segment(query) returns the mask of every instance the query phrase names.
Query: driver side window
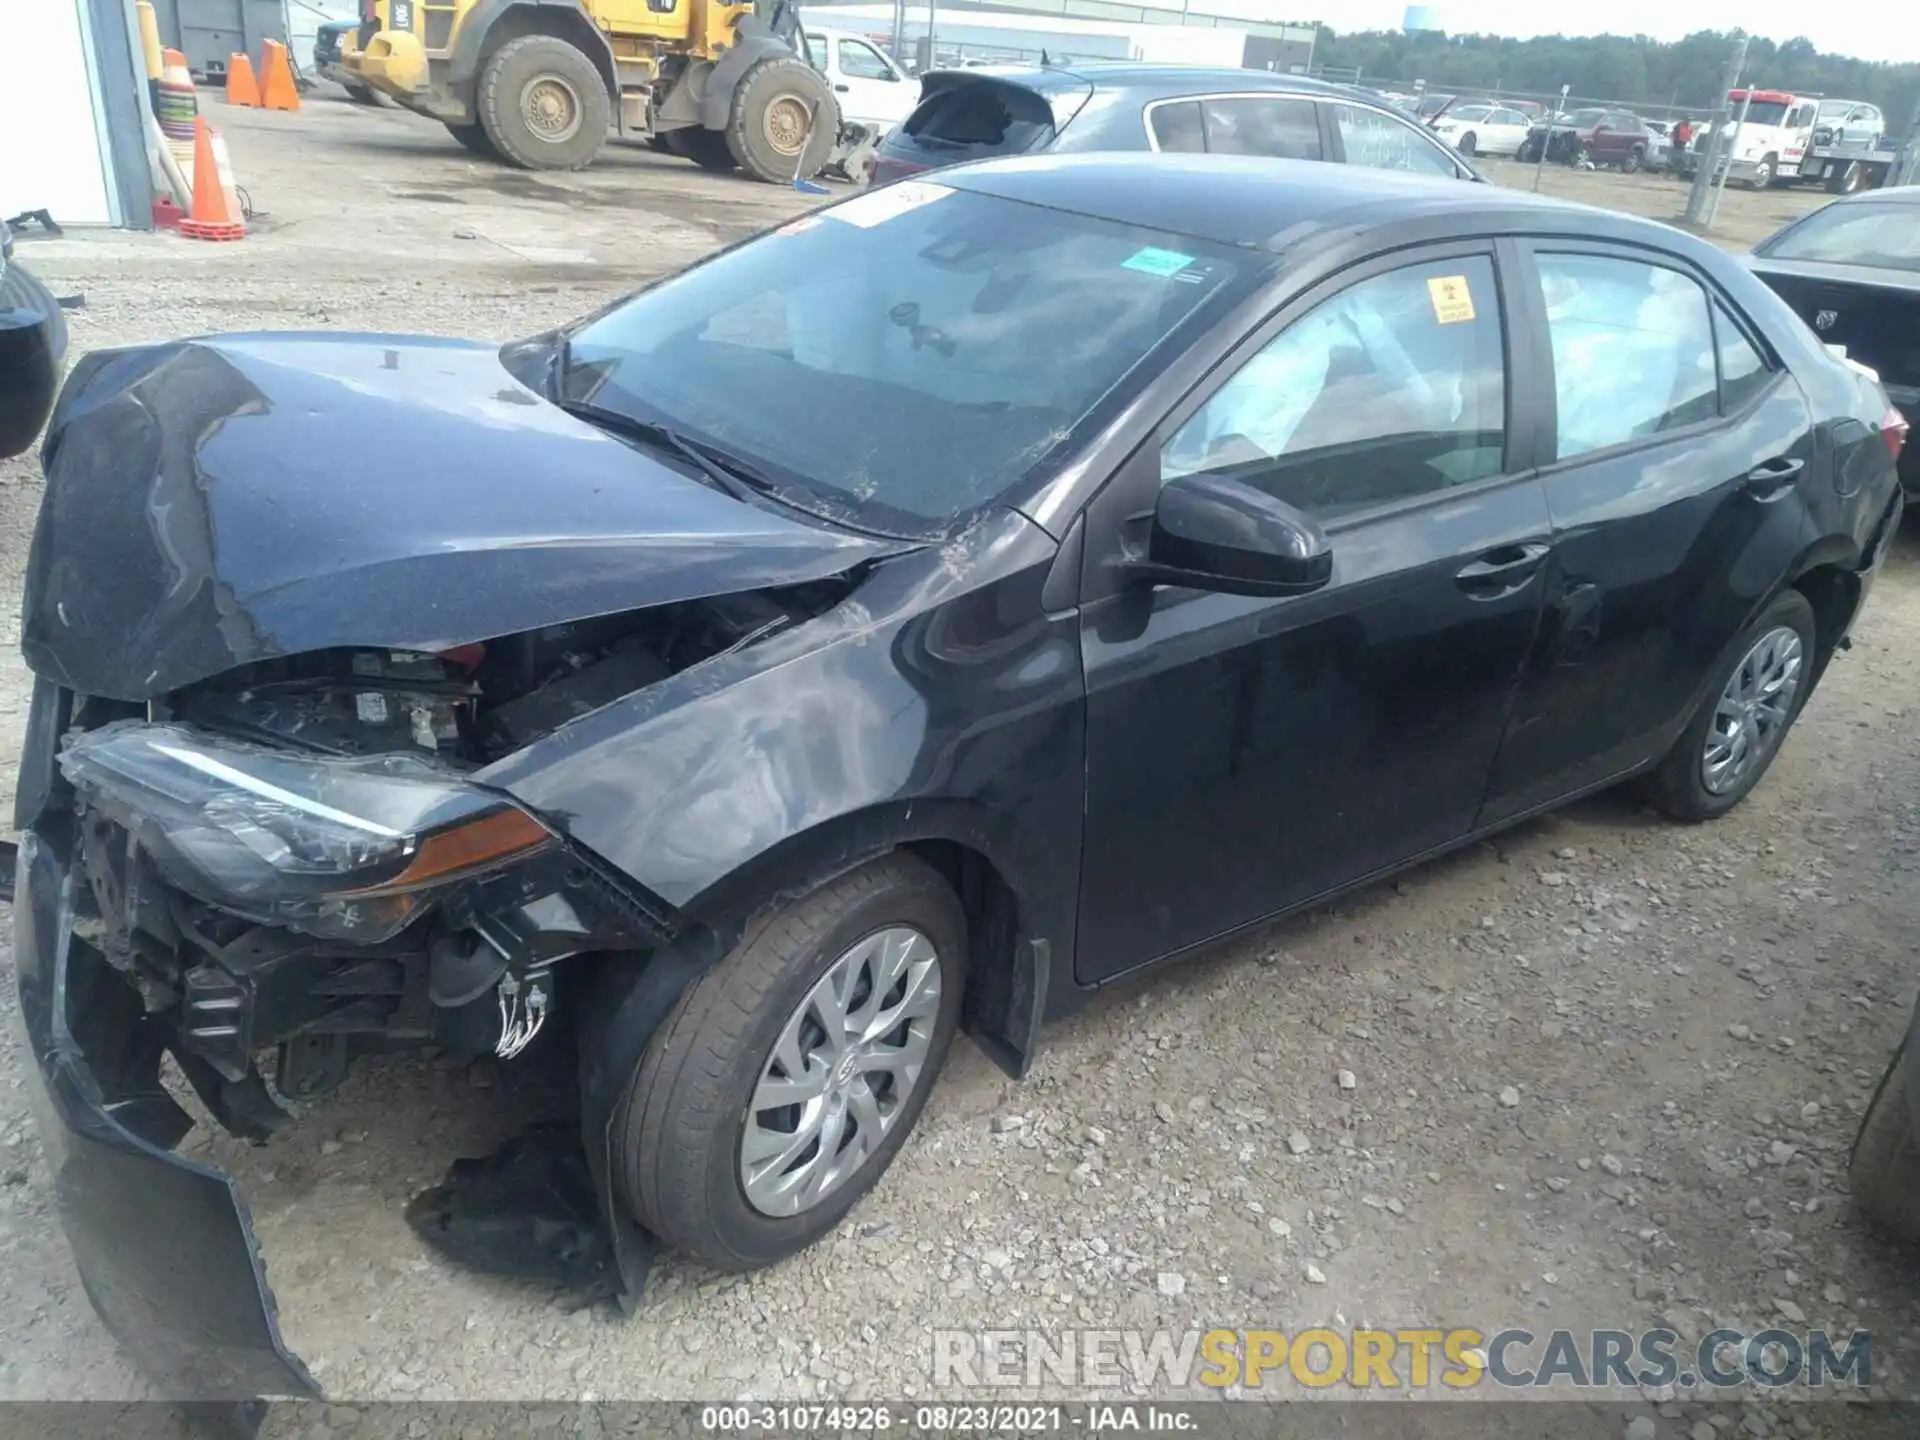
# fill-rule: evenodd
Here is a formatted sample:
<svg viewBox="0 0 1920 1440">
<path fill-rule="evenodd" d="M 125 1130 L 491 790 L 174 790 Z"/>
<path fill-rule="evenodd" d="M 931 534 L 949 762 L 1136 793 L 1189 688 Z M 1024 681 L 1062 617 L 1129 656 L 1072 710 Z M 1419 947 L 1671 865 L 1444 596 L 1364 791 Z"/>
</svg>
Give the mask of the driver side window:
<svg viewBox="0 0 1920 1440">
<path fill-rule="evenodd" d="M 1161 480 L 1204 471 L 1231 475 L 1322 521 L 1352 511 L 1472 483 L 1501 473 L 1504 447 L 1505 363 L 1499 302 L 1492 265 L 1486 256 L 1458 256 L 1403 268 L 1359 282 L 1293 321 L 1213 393 L 1162 448 Z"/>
</svg>

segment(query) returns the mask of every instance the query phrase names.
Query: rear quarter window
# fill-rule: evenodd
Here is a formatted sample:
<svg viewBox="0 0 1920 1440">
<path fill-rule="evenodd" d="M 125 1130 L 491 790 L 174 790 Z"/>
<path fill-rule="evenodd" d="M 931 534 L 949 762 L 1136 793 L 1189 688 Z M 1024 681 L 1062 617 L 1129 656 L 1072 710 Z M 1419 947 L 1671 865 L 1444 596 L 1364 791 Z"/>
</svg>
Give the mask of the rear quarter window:
<svg viewBox="0 0 1920 1440">
<path fill-rule="evenodd" d="M 918 149 L 939 154 L 946 161 L 1025 153 L 1043 146 L 1054 136 L 1053 114 L 1045 98 L 1022 87 L 991 80 L 972 80 L 942 90 L 921 103 L 903 125 L 901 139 Z"/>
</svg>

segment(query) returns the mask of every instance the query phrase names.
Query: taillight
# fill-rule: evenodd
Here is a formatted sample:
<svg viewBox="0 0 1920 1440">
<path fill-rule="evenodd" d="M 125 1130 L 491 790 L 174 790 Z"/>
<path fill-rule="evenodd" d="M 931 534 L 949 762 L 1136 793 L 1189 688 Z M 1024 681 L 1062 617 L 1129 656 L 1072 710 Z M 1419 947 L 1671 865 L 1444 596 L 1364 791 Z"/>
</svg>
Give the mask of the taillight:
<svg viewBox="0 0 1920 1440">
<path fill-rule="evenodd" d="M 1909 433 L 1909 422 L 1897 407 L 1889 406 L 1882 422 L 1882 435 L 1892 457 L 1897 461 L 1901 454 Z"/>
</svg>

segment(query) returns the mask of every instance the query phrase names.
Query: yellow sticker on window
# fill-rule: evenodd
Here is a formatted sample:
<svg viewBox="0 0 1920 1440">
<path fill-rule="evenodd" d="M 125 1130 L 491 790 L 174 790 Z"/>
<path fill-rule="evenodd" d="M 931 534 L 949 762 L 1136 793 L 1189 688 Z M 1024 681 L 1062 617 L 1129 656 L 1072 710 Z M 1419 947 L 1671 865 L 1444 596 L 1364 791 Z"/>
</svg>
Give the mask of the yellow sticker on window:
<svg viewBox="0 0 1920 1440">
<path fill-rule="evenodd" d="M 1474 321 L 1475 312 L 1471 294 L 1466 277 L 1461 275 L 1428 278 L 1427 284 L 1436 321 L 1441 324 Z"/>
</svg>

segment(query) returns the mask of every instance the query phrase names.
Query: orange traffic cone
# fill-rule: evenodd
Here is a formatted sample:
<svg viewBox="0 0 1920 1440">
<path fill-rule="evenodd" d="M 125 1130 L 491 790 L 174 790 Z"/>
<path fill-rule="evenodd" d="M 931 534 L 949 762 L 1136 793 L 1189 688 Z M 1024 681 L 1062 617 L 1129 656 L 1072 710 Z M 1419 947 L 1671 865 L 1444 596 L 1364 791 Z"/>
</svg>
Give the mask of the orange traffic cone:
<svg viewBox="0 0 1920 1440">
<path fill-rule="evenodd" d="M 243 52 L 235 52 L 230 55 L 227 71 L 225 97 L 228 104 L 246 107 L 259 107 L 263 104 L 261 91 L 250 58 Z"/>
<path fill-rule="evenodd" d="M 261 72 L 261 102 L 264 108 L 291 111 L 298 110 L 300 102 L 292 71 L 287 47 L 279 41 L 267 40 L 263 45 Z"/>
<path fill-rule="evenodd" d="M 246 231 L 237 203 L 229 199 L 227 180 L 214 133 L 202 117 L 195 122 L 195 148 L 191 214 L 179 224 L 180 233 L 190 238 L 209 240 L 238 240 L 244 238 Z"/>
</svg>

